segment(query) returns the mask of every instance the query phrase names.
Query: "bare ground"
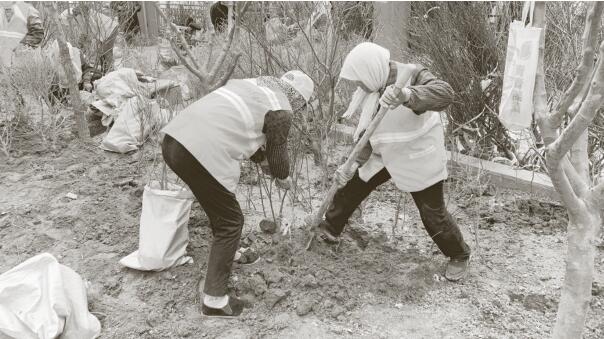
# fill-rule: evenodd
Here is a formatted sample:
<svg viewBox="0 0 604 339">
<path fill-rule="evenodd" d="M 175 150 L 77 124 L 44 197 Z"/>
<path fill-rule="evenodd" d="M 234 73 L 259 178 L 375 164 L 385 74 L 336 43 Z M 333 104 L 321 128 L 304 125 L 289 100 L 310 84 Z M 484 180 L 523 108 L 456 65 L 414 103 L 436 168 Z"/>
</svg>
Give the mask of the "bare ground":
<svg viewBox="0 0 604 339">
<path fill-rule="evenodd" d="M 189 225 L 191 239 L 188 250 L 195 262 L 163 272 L 143 273 L 121 267 L 117 261 L 137 248 L 141 197 L 148 161 L 136 154 L 120 155 L 103 152 L 94 145 L 82 146 L 67 137 L 59 140 L 57 149 L 50 152 L 37 136 L 25 133 L 17 144 L 13 160 L 0 159 L 0 273 L 41 252 L 50 252 L 90 282 L 89 307 L 102 323 L 101 338 L 211 338 L 220 336 L 230 338 L 330 338 L 351 337 L 380 338 L 546 338 L 554 322 L 564 267 L 566 213 L 557 203 L 515 192 L 487 190 L 454 179 L 449 181 L 449 208 L 457 218 L 475 253 L 469 275 L 462 283 L 450 283 L 441 278 L 446 260 L 435 248 L 423 229 L 410 196 L 403 199 L 397 224 L 393 229 L 398 192 L 387 184 L 369 197 L 361 215 L 356 215 L 346 231 L 342 244 L 336 248 L 317 243 L 309 252 L 304 251 L 306 235 L 300 213 L 287 215 L 294 226 L 292 235 L 279 239 L 261 233 L 257 225 L 264 216 L 260 207 L 257 186 L 240 185 L 239 196 L 246 215 L 244 235 L 254 239 L 253 244 L 262 254 L 262 260 L 253 266 L 233 266 L 232 289 L 252 306 L 238 320 L 203 319 L 200 315 L 197 289 L 205 270 L 210 234 L 206 215 L 195 202 Z M 600 245 L 596 263 L 596 280 L 585 338 L 604 338 L 604 246 Z M 310 181 L 314 206 L 318 205 L 321 195 L 316 178 Z M 78 195 L 75 201 L 64 196 L 69 192 Z"/>
</svg>

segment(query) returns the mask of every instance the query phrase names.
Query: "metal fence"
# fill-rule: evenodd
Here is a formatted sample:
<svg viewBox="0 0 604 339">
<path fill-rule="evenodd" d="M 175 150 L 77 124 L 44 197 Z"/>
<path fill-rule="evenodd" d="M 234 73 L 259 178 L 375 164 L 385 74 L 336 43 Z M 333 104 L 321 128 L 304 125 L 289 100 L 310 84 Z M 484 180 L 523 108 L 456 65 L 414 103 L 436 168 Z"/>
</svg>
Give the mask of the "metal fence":
<svg viewBox="0 0 604 339">
<path fill-rule="evenodd" d="M 207 27 L 209 18 L 208 13 L 209 9 L 213 2 L 209 1 L 159 1 L 160 7 L 163 10 L 167 17 L 171 19 L 174 24 L 181 26 L 185 26 L 186 20 L 190 17 L 196 22 L 204 27 Z M 160 30 L 167 26 L 166 25 L 162 18 L 159 18 Z"/>
</svg>

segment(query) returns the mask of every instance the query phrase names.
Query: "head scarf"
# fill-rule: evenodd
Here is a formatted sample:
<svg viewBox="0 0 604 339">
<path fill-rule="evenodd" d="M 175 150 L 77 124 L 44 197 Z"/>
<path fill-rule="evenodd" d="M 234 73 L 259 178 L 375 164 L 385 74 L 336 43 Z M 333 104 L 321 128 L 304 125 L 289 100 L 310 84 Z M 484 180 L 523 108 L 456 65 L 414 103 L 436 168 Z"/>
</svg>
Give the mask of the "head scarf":
<svg viewBox="0 0 604 339">
<path fill-rule="evenodd" d="M 380 96 L 379 92 L 386 84 L 389 73 L 390 52 L 386 49 L 374 43 L 365 42 L 358 45 L 351 50 L 345 59 L 341 70 L 340 77 L 341 78 L 353 81 L 361 81 L 371 92 L 368 93 L 359 87 L 353 95 L 347 111 L 343 115 L 344 118 L 350 118 L 362 104 L 362 110 L 358 125 L 354 135 L 354 141 L 358 140 L 359 136 L 368 126 L 378 107 Z"/>
<path fill-rule="evenodd" d="M 257 84 L 260 86 L 266 87 L 283 93 L 287 98 L 294 112 L 298 111 L 306 105 L 306 101 L 304 97 L 292 86 L 288 83 L 278 78 L 270 76 L 261 76 L 257 78 Z"/>
</svg>

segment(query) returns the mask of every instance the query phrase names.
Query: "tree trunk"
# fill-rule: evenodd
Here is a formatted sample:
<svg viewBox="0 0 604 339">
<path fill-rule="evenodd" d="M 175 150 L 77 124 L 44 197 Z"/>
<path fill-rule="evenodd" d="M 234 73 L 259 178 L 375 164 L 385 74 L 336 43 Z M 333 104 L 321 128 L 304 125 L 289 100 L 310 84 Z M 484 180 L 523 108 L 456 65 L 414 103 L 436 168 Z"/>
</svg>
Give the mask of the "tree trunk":
<svg viewBox="0 0 604 339">
<path fill-rule="evenodd" d="M 388 1 L 386 2 L 374 2 L 374 23 L 375 33 L 374 42 L 390 50 L 392 60 L 403 62 L 407 62 L 405 55 L 408 49 L 408 26 L 410 15 L 410 2 L 402 2 Z"/>
<path fill-rule="evenodd" d="M 56 2 L 53 2 L 47 5 L 53 22 L 56 28 L 56 35 L 58 43 L 61 64 L 65 72 L 69 84 L 69 88 L 70 99 L 75 119 L 75 123 L 74 130 L 82 141 L 90 138 L 90 135 L 85 115 L 86 108 L 81 99 L 79 93 L 78 82 L 75 77 L 75 73 L 69 52 L 69 50 L 61 24 L 58 19 Z"/>
<path fill-rule="evenodd" d="M 227 7 L 228 8 L 227 15 L 227 22 L 228 32 L 230 32 L 233 28 L 234 30 L 234 22 L 235 18 L 234 5 L 233 1 L 225 1 L 224 3 Z"/>
<path fill-rule="evenodd" d="M 589 166 L 588 147 L 588 131 L 585 131 L 573 145 L 569 153 L 569 155 L 571 162 L 581 178 L 588 183 L 591 181 L 590 176 Z"/>
<path fill-rule="evenodd" d="M 572 85 L 565 93 L 555 110 L 548 113 L 544 80 L 543 50 L 540 51 L 538 76 L 536 80 L 535 97 L 535 114 L 547 147 L 546 156 L 548 170 L 554 186 L 560 195 L 568 212 L 569 222 L 567 230 L 568 244 L 565 275 L 555 324 L 552 337 L 558 339 L 581 338 L 590 305 L 596 247 L 595 240 L 602 223 L 601 214 L 604 184 L 593 188 L 590 179 L 587 155 L 587 130 L 603 103 L 604 89 L 604 68 L 599 64 L 594 66 L 594 55 L 597 49 L 597 33 L 600 29 L 601 16 L 604 6 L 600 3 L 591 3 L 586 20 L 583 42 L 582 60 Z M 544 28 L 545 18 L 545 2 L 536 2 L 533 25 Z M 566 114 L 570 114 L 572 121 L 558 134 L 562 120 Z M 604 53 L 604 42 L 599 49 L 600 59 Z"/>
<path fill-rule="evenodd" d="M 589 204 L 586 208 L 569 214 L 568 235 L 568 245 L 565 276 L 554 329 L 552 338 L 556 339 L 581 338 L 590 305 L 595 256 L 596 252 L 595 241 L 598 231 L 602 223 L 598 206 Z"/>
</svg>

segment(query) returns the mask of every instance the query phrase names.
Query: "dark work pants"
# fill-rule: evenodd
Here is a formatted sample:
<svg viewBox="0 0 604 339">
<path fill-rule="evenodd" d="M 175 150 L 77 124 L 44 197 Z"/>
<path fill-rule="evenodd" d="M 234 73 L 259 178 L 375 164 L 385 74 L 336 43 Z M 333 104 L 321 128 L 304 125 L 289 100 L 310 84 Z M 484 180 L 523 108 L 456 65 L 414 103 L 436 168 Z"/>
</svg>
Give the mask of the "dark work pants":
<svg viewBox="0 0 604 339">
<path fill-rule="evenodd" d="M 444 200 L 443 182 L 441 181 L 421 191 L 411 193 L 419 212 L 423 224 L 428 233 L 444 255 L 453 258 L 462 258 L 470 255 L 470 249 L 465 242 L 457 224 L 446 208 Z M 391 177 L 388 171 L 384 168 L 366 183 L 361 179 L 357 171 L 352 179 L 342 188 L 338 190 L 325 216 L 330 232 L 334 235 L 339 235 L 342 231 L 346 222 L 359 205 L 376 187 L 388 181 Z"/>
<path fill-rule="evenodd" d="M 208 266 L 204 288 L 204 293 L 211 296 L 222 296 L 227 294 L 227 284 L 230 274 L 234 257 L 239 245 L 244 219 L 240 206 L 234 193 L 230 192 L 215 179 L 195 158 L 187 149 L 169 135 L 165 135 L 162 145 L 162 152 L 166 163 L 190 188 L 209 218 L 214 239 L 212 243 L 208 260 Z"/>
</svg>

